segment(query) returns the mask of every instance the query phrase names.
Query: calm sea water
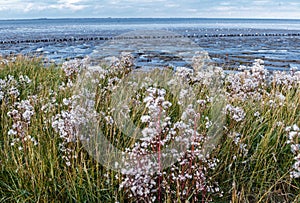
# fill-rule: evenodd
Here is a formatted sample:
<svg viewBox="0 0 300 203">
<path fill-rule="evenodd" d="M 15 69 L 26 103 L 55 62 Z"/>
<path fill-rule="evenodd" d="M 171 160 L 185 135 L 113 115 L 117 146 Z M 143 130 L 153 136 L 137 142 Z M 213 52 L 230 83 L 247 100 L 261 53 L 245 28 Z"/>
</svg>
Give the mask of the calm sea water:
<svg viewBox="0 0 300 203">
<path fill-rule="evenodd" d="M 187 43 L 178 43 L 178 39 L 174 40 L 174 46 L 170 44 L 164 47 L 164 39 L 151 45 L 153 46 L 160 45 L 155 49 L 162 49 L 169 48 L 170 54 L 183 54 L 179 46 L 184 46 L 188 52 L 197 51 L 197 49 L 207 51 L 214 62 L 226 67 L 237 67 L 240 65 L 247 65 L 252 63 L 254 59 L 259 58 L 264 59 L 267 67 L 270 69 L 286 69 L 292 66 L 300 67 L 300 20 L 279 20 L 233 19 L 158 19 L 154 18 L 140 19 L 128 19 L 107 18 L 103 19 L 47 19 L 25 20 L 4 20 L 0 21 L 0 54 L 4 56 L 15 54 L 43 55 L 44 58 L 51 61 L 60 62 L 66 59 L 73 58 L 81 58 L 88 55 L 93 56 L 98 55 L 100 57 L 105 46 L 108 56 L 107 50 L 127 50 L 133 41 L 115 41 L 111 43 L 110 37 L 116 37 L 125 33 L 135 31 L 139 33 L 143 30 L 147 34 L 147 30 L 170 33 L 175 33 L 179 35 L 184 36 L 197 45 L 193 50 L 190 50 Z M 147 54 L 143 53 L 139 53 L 144 44 L 139 45 L 129 49 L 141 58 L 147 58 Z M 162 59 L 158 58 L 154 60 L 152 55 L 152 59 L 143 60 L 151 64 Z M 153 42 L 146 39 L 146 47 Z M 172 63 L 173 57 L 169 57 L 168 63 Z M 173 51 L 171 47 L 177 47 Z"/>
</svg>

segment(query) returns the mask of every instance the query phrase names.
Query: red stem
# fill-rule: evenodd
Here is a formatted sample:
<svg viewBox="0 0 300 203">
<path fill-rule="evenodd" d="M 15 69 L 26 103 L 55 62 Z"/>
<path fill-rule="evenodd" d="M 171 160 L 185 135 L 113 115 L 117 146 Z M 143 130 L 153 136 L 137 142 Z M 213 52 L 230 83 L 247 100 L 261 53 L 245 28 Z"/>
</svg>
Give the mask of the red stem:
<svg viewBox="0 0 300 203">
<path fill-rule="evenodd" d="M 158 158 L 159 170 L 158 187 L 158 202 L 161 203 L 161 177 L 162 179 L 161 172 L 161 136 L 160 138 L 161 134 L 160 123 L 161 112 L 161 108 L 160 106 L 158 117 L 157 124 L 158 140 L 157 146 L 158 150 Z"/>
</svg>

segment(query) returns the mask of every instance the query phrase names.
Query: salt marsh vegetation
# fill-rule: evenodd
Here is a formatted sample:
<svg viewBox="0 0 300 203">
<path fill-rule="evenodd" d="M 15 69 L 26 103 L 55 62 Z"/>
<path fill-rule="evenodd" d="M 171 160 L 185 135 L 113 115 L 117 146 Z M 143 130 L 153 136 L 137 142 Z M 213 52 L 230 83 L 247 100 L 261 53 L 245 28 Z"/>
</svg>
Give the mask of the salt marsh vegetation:
<svg viewBox="0 0 300 203">
<path fill-rule="evenodd" d="M 221 68 L 209 67 L 204 71 L 204 65 L 195 58 L 194 69 L 181 67 L 174 71 L 167 82 L 177 88 L 169 89 L 157 81 L 153 82 L 153 78 L 158 78 L 166 82 L 163 75 L 171 73 L 160 69 L 147 72 L 143 80 L 133 82 L 127 80 L 130 75 L 141 74 L 132 69 L 133 64 L 130 56 L 124 56 L 108 66 L 89 67 L 88 59 L 68 61 L 59 66 L 45 67 L 40 59 L 29 59 L 22 57 L 17 57 L 10 61 L 2 60 L 0 67 L 0 197 L 1 202 L 47 202 L 51 201 L 76 202 L 242 202 L 300 202 L 300 71 L 295 68 L 285 71 L 267 71 L 262 60 L 256 60 L 251 67 L 241 66 L 238 73 L 225 73 Z M 86 147 L 93 138 L 94 129 L 102 132 L 106 139 L 127 156 L 122 163 L 114 162 L 116 167 L 110 168 L 102 164 Z M 124 84 L 135 92 L 121 108 L 115 102 L 114 92 Z M 131 131 L 130 136 L 123 130 L 116 115 L 124 111 L 139 131 Z M 176 160 L 165 166 L 164 158 L 170 155 Z M 95 128 L 82 130 L 92 124 Z M 217 120 L 221 114 L 223 120 Z M 145 77 L 150 74 L 155 77 Z M 213 83 L 217 88 L 211 88 Z"/>
</svg>

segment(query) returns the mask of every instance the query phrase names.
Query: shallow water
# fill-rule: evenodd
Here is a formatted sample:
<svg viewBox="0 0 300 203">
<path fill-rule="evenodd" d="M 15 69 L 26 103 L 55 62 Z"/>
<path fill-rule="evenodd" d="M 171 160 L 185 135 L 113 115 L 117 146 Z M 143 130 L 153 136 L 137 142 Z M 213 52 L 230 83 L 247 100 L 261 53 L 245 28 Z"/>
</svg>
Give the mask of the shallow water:
<svg viewBox="0 0 300 203">
<path fill-rule="evenodd" d="M 103 57 L 117 51 L 121 52 L 128 49 L 128 47 L 135 47 L 130 50 L 136 57 L 137 66 L 147 66 L 167 65 L 180 66 L 191 60 L 187 59 L 192 56 L 194 51 L 202 50 L 207 51 L 213 62 L 227 69 L 236 68 L 240 65 L 248 65 L 258 58 L 263 59 L 267 68 L 271 70 L 275 69 L 280 70 L 284 70 L 291 67 L 300 67 L 300 20 L 269 20 L 213 19 L 108 19 L 62 19 L 18 20 L 0 21 L 0 54 L 6 56 L 12 54 L 17 54 L 42 55 L 46 60 L 58 63 L 64 60 L 72 58 L 82 58 L 88 55 L 94 57 Z M 111 40 L 111 38 L 116 37 L 125 33 L 135 31 L 140 34 L 141 30 L 154 30 L 159 33 L 165 32 L 185 37 L 173 39 L 173 45 L 167 45 L 166 39 L 161 39 L 158 46 L 149 48 L 147 44 L 151 44 L 154 40 L 149 42 L 149 38 L 139 44 L 134 40 Z M 186 40 L 196 43 L 191 47 L 186 44 L 179 43 Z M 156 52 L 166 56 L 163 59 L 152 54 Z M 102 48 L 109 44 L 109 52 L 104 52 Z M 156 35 L 155 32 L 150 34 L 145 31 L 145 35 L 152 37 Z M 185 56 L 181 58 L 176 56 L 185 53 Z M 141 51 L 146 46 L 149 50 Z M 112 41 L 114 45 L 112 50 Z"/>
</svg>

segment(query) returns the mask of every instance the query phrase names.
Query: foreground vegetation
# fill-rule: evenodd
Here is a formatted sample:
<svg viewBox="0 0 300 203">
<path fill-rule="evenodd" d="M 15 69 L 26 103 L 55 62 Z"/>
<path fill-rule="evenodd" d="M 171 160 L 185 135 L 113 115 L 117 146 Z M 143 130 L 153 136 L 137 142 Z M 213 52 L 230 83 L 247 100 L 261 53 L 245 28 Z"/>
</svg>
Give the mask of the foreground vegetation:
<svg viewBox="0 0 300 203">
<path fill-rule="evenodd" d="M 88 61 L 68 61 L 61 66 L 53 66 L 45 68 L 41 60 L 18 57 L 11 61 L 1 60 L 0 72 L 0 202 L 7 202 L 151 202 L 209 202 L 300 202 L 300 72 L 294 68 L 286 72 L 269 72 L 264 69 L 262 61 L 258 60 L 250 67 L 242 67 L 240 72 L 233 74 L 225 74 L 221 69 L 212 67 L 195 59 L 194 70 L 179 68 L 174 72 L 159 70 L 147 72 L 133 72 L 130 56 L 126 56 L 108 66 L 96 67 L 88 67 Z M 81 130 L 91 124 L 119 149 L 125 152 L 129 158 L 120 167 L 110 167 L 99 160 L 99 156 L 105 156 L 105 150 L 98 154 L 92 154 L 87 146 L 95 137 L 91 129 Z M 126 111 L 132 122 L 142 132 L 123 130 L 118 116 L 121 111 Z M 176 158 L 176 162 L 163 166 L 165 157 L 171 154 Z M 144 157 L 151 152 L 156 152 L 150 159 Z M 126 102 L 122 100 L 123 96 L 130 99 Z M 167 89 L 167 84 L 173 87 Z"/>
</svg>

